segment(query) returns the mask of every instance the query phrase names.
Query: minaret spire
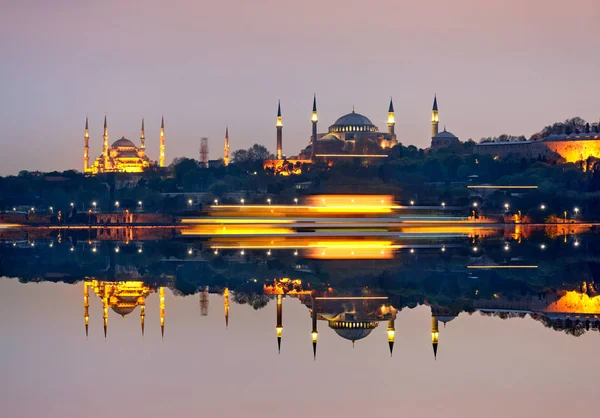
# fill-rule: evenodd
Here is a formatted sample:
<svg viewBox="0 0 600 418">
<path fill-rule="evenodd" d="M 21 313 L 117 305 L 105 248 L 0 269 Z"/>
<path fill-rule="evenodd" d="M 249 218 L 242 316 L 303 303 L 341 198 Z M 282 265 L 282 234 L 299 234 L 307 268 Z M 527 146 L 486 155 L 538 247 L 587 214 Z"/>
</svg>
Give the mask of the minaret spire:
<svg viewBox="0 0 600 418">
<path fill-rule="evenodd" d="M 164 287 L 160 287 L 159 290 L 159 295 L 160 301 L 159 305 L 160 307 L 160 318 L 161 336 L 164 340 L 165 320 L 165 298 Z"/>
<path fill-rule="evenodd" d="M 312 318 L 312 330 L 311 335 L 313 350 L 313 357 L 316 362 L 317 343 L 318 337 L 317 322 L 317 318 L 316 299 L 313 297 L 311 297 L 312 306 L 312 310 L 311 314 Z"/>
<path fill-rule="evenodd" d="M 160 136 L 159 165 L 160 167 L 164 167 L 165 157 L 165 144 L 164 123 L 164 115 L 162 118 L 160 132 Z"/>
<path fill-rule="evenodd" d="M 107 169 L 108 167 L 108 133 L 107 118 L 105 114 L 104 124 L 103 145 L 103 154 L 105 166 L 104 168 Z"/>
<path fill-rule="evenodd" d="M 438 135 L 439 131 L 439 116 L 438 112 L 437 95 L 434 96 L 434 101 L 432 109 L 432 138 Z"/>
<path fill-rule="evenodd" d="M 86 339 L 88 338 L 89 326 L 89 292 L 88 283 L 84 281 L 84 313 L 85 329 Z"/>
<path fill-rule="evenodd" d="M 144 302 L 140 304 L 140 318 L 141 330 L 141 334 L 142 338 L 144 338 L 145 324 L 145 300 Z"/>
<path fill-rule="evenodd" d="M 88 121 L 88 117 L 86 116 L 85 130 L 84 137 L 84 173 L 89 171 L 89 136 Z"/>
<path fill-rule="evenodd" d="M 282 142 L 282 130 L 283 126 L 282 121 L 281 109 L 280 100 L 278 103 L 278 107 L 276 123 L 276 128 L 277 136 L 276 143 L 277 155 L 277 159 L 279 160 L 283 159 Z"/>
<path fill-rule="evenodd" d="M 387 121 L 388 129 L 388 133 L 392 135 L 395 135 L 395 115 L 392 98 L 390 98 L 390 102 L 388 112 L 388 123 Z"/>
<path fill-rule="evenodd" d="M 107 291 L 105 288 L 104 293 L 102 300 L 103 308 L 103 314 L 104 330 L 105 342 L 107 337 L 108 319 L 108 298 Z"/>
<path fill-rule="evenodd" d="M 228 329 L 229 317 L 229 289 L 225 288 L 223 295 L 224 312 L 226 328 Z"/>
<path fill-rule="evenodd" d="M 224 141 L 224 156 L 223 158 L 224 166 L 228 167 L 229 163 L 229 140 L 228 125 L 226 125 L 226 129 Z"/>
<path fill-rule="evenodd" d="M 141 126 L 140 145 L 140 150 L 142 151 L 142 155 L 145 155 L 145 133 L 144 122 L 144 118 L 142 118 Z"/>
<path fill-rule="evenodd" d="M 313 104 L 312 115 L 311 119 L 312 123 L 312 135 L 311 140 L 312 150 L 312 154 L 311 158 L 314 163 L 317 156 L 317 125 L 318 119 L 316 99 L 316 94 L 314 95 Z"/>
</svg>

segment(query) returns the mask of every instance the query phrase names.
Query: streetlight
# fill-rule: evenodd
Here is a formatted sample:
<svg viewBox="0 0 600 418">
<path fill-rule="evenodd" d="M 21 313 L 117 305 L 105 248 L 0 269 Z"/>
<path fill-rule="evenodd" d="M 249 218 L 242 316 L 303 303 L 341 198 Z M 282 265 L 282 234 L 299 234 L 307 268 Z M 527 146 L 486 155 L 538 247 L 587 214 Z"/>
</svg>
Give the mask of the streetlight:
<svg viewBox="0 0 600 418">
<path fill-rule="evenodd" d="M 294 201 L 297 206 L 298 203 L 298 198 L 294 198 Z"/>
<path fill-rule="evenodd" d="M 271 203 L 271 198 L 268 198 L 267 201 L 270 206 Z"/>
<path fill-rule="evenodd" d="M 504 206 L 504 207 L 507 212 L 510 206 L 509 203 L 505 203 Z"/>
<path fill-rule="evenodd" d="M 74 207 L 74 202 L 70 202 L 70 206 L 73 207 Z"/>
<path fill-rule="evenodd" d="M 545 210 L 546 209 L 546 205 L 545 204 L 541 204 L 540 207 L 541 210 Z"/>
<path fill-rule="evenodd" d="M 574 208 L 575 216 L 577 216 L 580 210 L 578 207 L 576 207 Z"/>
<path fill-rule="evenodd" d="M 188 205 L 191 207 L 193 203 L 193 200 L 191 199 L 188 200 Z"/>
<path fill-rule="evenodd" d="M 473 207 L 477 208 L 478 206 L 478 202 L 473 202 L 473 205 L 472 203 Z"/>
<path fill-rule="evenodd" d="M 245 200 L 242 198 L 240 201 L 242 205 L 244 204 Z"/>
<path fill-rule="evenodd" d="M 53 207 L 51 206 L 50 205 L 49 209 L 52 214 L 53 212 Z"/>
<path fill-rule="evenodd" d="M 446 204 L 447 203 L 443 202 L 441 204 L 442 208 L 445 208 Z"/>
<path fill-rule="evenodd" d="M 115 203 L 115 207 L 118 209 L 120 205 L 119 201 L 116 201 Z"/>
<path fill-rule="evenodd" d="M 97 203 L 98 202 L 94 201 L 93 200 L 92 205 L 94 209 L 94 213 L 96 211 Z"/>
<path fill-rule="evenodd" d="M 214 204 L 217 205 L 218 205 L 218 199 L 214 199 Z"/>
<path fill-rule="evenodd" d="M 141 201 L 142 200 L 138 201 L 139 210 L 142 210 L 143 206 L 143 202 Z"/>
<path fill-rule="evenodd" d="M 411 200 L 410 203 L 410 205 L 414 206 L 415 203 L 414 200 Z"/>
</svg>

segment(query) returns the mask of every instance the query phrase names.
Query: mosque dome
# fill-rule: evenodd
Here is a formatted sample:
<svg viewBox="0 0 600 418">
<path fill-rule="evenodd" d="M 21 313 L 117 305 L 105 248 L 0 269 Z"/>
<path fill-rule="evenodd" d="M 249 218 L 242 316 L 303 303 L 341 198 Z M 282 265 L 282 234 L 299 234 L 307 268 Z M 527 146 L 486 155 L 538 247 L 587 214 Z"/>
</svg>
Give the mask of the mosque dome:
<svg viewBox="0 0 600 418">
<path fill-rule="evenodd" d="M 339 336 L 345 339 L 352 341 L 356 341 L 364 338 L 368 336 L 372 331 L 372 330 L 378 326 L 378 322 L 366 322 L 344 321 L 329 321 L 329 327 L 333 329 Z"/>
<path fill-rule="evenodd" d="M 113 149 L 114 148 L 136 148 L 135 144 L 131 141 L 127 139 L 123 136 L 112 144 Z"/>
<path fill-rule="evenodd" d="M 122 316 L 124 316 L 134 311 L 136 307 L 136 305 L 127 305 L 123 306 L 115 305 L 117 306 L 112 306 L 112 310 L 116 313 Z"/>
<path fill-rule="evenodd" d="M 444 129 L 444 131 L 438 133 L 435 137 L 436 138 L 456 139 L 458 139 L 454 134 Z"/>
<path fill-rule="evenodd" d="M 361 114 L 357 113 L 353 110 L 352 112 L 342 116 L 337 119 L 334 124 L 329 127 L 329 132 L 377 132 L 378 128 L 371 122 L 369 118 Z"/>
<path fill-rule="evenodd" d="M 449 322 L 456 318 L 456 316 L 452 315 L 435 315 L 434 317 L 439 321 L 445 324 L 448 322 Z"/>
</svg>

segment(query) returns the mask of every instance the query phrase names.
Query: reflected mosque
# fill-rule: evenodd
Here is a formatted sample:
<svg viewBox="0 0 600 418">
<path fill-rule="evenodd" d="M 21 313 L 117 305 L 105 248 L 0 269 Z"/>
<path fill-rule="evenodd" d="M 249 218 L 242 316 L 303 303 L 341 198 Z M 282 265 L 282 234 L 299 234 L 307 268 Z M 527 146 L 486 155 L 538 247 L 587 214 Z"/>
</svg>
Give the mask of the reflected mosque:
<svg viewBox="0 0 600 418">
<path fill-rule="evenodd" d="M 88 118 L 86 118 L 84 138 L 84 148 L 83 169 L 84 173 L 93 175 L 112 172 L 117 173 L 141 173 L 147 169 L 154 166 L 164 167 L 165 152 L 164 117 L 162 118 L 159 138 L 160 140 L 159 159 L 158 163 L 150 160 L 146 154 L 144 119 L 142 119 L 141 125 L 140 146 L 138 147 L 130 140 L 123 136 L 110 146 L 108 140 L 108 128 L 107 119 L 105 115 L 104 122 L 103 145 L 102 153 L 90 166 L 89 151 L 89 139 Z"/>
<path fill-rule="evenodd" d="M 125 281 L 115 282 L 94 280 L 84 280 L 84 314 L 86 337 L 87 338 L 89 330 L 89 290 L 91 289 L 102 301 L 103 314 L 104 334 L 105 338 L 107 337 L 108 323 L 108 309 L 110 308 L 116 313 L 124 317 L 131 313 L 139 306 L 140 308 L 140 321 L 142 337 L 144 336 L 145 326 L 145 308 L 147 296 L 158 290 L 159 296 L 160 320 L 161 334 L 164 338 L 165 314 L 165 298 L 164 287 L 155 288 L 141 281 Z"/>
</svg>

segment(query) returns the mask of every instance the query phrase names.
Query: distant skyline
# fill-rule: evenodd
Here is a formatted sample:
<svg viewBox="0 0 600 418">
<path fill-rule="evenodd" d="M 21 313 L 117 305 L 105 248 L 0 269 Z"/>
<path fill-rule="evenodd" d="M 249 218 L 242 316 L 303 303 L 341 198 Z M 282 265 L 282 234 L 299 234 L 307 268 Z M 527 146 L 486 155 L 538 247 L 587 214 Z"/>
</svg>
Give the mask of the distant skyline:
<svg viewBox="0 0 600 418">
<path fill-rule="evenodd" d="M 310 115 L 313 93 L 317 93 L 320 133 L 354 107 L 385 132 L 390 95 L 394 100 L 398 141 L 426 148 L 430 141 L 430 112 L 434 94 L 439 95 L 440 123 L 463 140 L 507 134 L 530 136 L 548 124 L 578 115 L 591 122 L 600 120 L 597 92 L 600 7 L 597 0 L 574 0 L 568 3 L 552 0 L 515 1 L 435 0 L 422 4 L 404 0 L 344 1 L 227 0 L 195 2 L 187 0 L 133 2 L 129 1 L 7 0 L 0 16 L 0 51 L 4 65 L 0 66 L 0 121 L 1 137 L 0 175 L 15 174 L 22 170 L 82 170 L 84 119 L 89 116 L 91 160 L 101 154 L 103 117 L 108 116 L 110 144 L 123 135 L 138 144 L 141 118 L 145 118 L 148 157 L 157 161 L 160 117 L 165 116 L 166 164 L 176 157 L 198 158 L 201 137 L 209 137 L 210 159 L 222 158 L 225 125 L 229 125 L 231 151 L 260 143 L 275 153 L 275 122 L 278 98 L 282 105 L 284 154 L 294 155 L 307 145 L 311 134 Z"/>
</svg>

